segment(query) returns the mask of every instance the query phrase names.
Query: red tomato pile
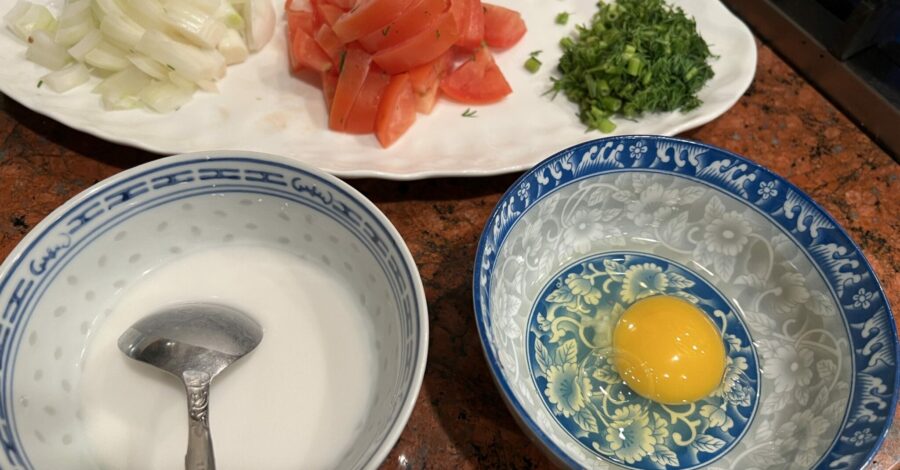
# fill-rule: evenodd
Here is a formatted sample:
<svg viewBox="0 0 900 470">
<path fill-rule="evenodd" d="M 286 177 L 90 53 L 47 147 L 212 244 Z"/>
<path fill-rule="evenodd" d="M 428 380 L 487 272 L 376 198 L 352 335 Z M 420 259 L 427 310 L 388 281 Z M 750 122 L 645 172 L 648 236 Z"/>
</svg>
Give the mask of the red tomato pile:
<svg viewBox="0 0 900 470">
<path fill-rule="evenodd" d="M 526 26 L 518 12 L 476 0 L 285 0 L 291 68 L 295 72 L 306 69 L 319 73 L 323 92 L 329 111 L 329 129 L 358 134 L 374 133 L 383 147 L 389 147 L 415 123 L 417 112 L 428 114 L 433 108 L 440 93 L 456 101 L 472 104 L 489 104 L 500 100 L 513 91 L 494 60 L 489 48 L 505 49 L 515 44 L 526 33 Z"/>
</svg>

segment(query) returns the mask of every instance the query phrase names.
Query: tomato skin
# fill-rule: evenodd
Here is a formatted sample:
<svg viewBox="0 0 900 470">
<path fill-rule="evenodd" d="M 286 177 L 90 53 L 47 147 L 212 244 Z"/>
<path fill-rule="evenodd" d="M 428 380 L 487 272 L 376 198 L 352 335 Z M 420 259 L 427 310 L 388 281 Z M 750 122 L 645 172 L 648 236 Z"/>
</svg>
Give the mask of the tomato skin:
<svg viewBox="0 0 900 470">
<path fill-rule="evenodd" d="M 377 114 L 375 128 L 376 137 L 384 148 L 388 148 L 413 125 L 416 118 L 416 99 L 407 73 L 392 76 L 390 82 L 384 92 Z"/>
<path fill-rule="evenodd" d="M 410 79 L 414 90 L 418 93 L 423 93 L 430 89 L 433 84 L 440 81 L 441 78 L 447 74 L 452 67 L 453 63 L 453 50 L 448 50 L 437 58 L 430 62 L 415 68 L 409 71 Z"/>
<path fill-rule="evenodd" d="M 319 2 L 315 5 L 317 16 L 321 21 L 332 27 L 335 23 L 346 11 L 337 6 L 327 3 Z"/>
<path fill-rule="evenodd" d="M 392 74 L 402 73 L 432 61 L 450 49 L 458 38 L 458 30 L 452 14 L 448 11 L 442 15 L 435 28 L 425 30 L 413 37 L 397 45 L 377 52 L 374 56 L 375 62 L 383 69 Z"/>
<path fill-rule="evenodd" d="M 339 67 L 341 54 L 345 51 L 345 46 L 334 33 L 328 24 L 322 24 L 319 28 L 314 37 L 315 41 L 330 59 L 335 68 Z"/>
<path fill-rule="evenodd" d="M 323 51 L 312 37 L 301 29 L 297 28 L 289 37 L 290 41 L 289 56 L 292 71 L 296 72 L 304 68 L 320 72 L 324 72 L 332 68 L 332 62 L 326 53 Z"/>
<path fill-rule="evenodd" d="M 470 104 L 487 104 L 497 102 L 512 92 L 511 88 L 493 58 L 487 47 L 480 47 L 472 58 L 464 63 L 441 80 L 440 90 L 449 97 L 457 101 Z"/>
<path fill-rule="evenodd" d="M 366 79 L 349 113 L 344 131 L 348 133 L 359 134 L 367 134 L 375 132 L 375 124 L 379 105 L 391 78 L 388 74 L 373 65 L 368 72 Z"/>
<path fill-rule="evenodd" d="M 333 26 L 334 31 L 343 42 L 348 43 L 356 40 L 370 33 L 381 30 L 399 17 L 406 9 L 411 0 L 360 0 L 359 4 L 339 18 Z"/>
<path fill-rule="evenodd" d="M 483 10 L 481 0 L 465 0 L 467 4 L 464 9 L 465 15 L 462 21 L 459 25 L 460 36 L 455 45 L 468 50 L 474 50 L 478 48 L 484 39 L 485 33 L 485 19 Z"/>
<path fill-rule="evenodd" d="M 403 42 L 413 37 L 418 33 L 427 29 L 433 29 L 439 20 L 441 14 L 447 11 L 450 5 L 449 0 L 413 0 L 408 9 L 404 12 L 394 21 L 383 29 L 373 32 L 359 39 L 359 43 L 368 51 L 373 53 Z"/>
<path fill-rule="evenodd" d="M 304 11 L 286 10 L 285 14 L 288 24 L 288 29 L 289 37 L 293 37 L 293 32 L 298 28 L 309 35 L 313 35 L 315 32 L 316 22 L 314 14 L 310 11 Z"/>
<path fill-rule="evenodd" d="M 520 14 L 516 11 L 492 4 L 484 3 L 484 40 L 491 47 L 502 49 L 506 49 L 513 46 L 523 37 L 527 30 L 525 23 Z"/>
<path fill-rule="evenodd" d="M 333 130 L 344 130 L 353 105 L 365 81 L 372 62 L 372 56 L 361 49 L 355 48 L 349 48 L 343 58 L 343 66 L 339 67 L 338 80 L 329 116 L 329 127 Z"/>
</svg>

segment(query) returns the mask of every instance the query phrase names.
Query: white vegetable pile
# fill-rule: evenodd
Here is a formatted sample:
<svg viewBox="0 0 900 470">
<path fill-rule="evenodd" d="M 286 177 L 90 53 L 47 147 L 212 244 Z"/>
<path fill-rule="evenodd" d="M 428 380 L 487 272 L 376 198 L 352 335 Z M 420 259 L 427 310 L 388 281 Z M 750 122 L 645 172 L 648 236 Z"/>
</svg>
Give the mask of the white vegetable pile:
<svg viewBox="0 0 900 470">
<path fill-rule="evenodd" d="M 68 0 L 57 19 L 47 7 L 24 0 L 19 0 L 18 4 L 4 16 L 10 30 L 27 43 L 26 58 L 53 71 L 42 77 L 38 85 L 62 93 L 88 82 L 92 73 L 104 78 L 93 90 L 101 95 L 104 107 L 110 110 L 146 107 L 161 113 L 174 111 L 190 100 L 196 90 L 217 91 L 217 81 L 224 77 L 227 65 L 243 62 L 251 52 L 258 51 L 270 40 L 274 32 L 275 12 L 270 0 Z"/>
</svg>

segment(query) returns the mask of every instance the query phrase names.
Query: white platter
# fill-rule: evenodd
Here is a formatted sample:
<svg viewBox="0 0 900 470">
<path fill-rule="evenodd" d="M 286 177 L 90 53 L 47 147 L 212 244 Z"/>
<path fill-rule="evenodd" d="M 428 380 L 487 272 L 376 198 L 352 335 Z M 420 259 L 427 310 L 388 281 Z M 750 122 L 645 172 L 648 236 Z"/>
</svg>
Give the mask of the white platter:
<svg viewBox="0 0 900 470">
<path fill-rule="evenodd" d="M 62 95 L 36 85 L 46 70 L 25 60 L 25 46 L 5 27 L 0 33 L 0 91 L 25 106 L 73 128 L 107 140 L 165 154 L 222 149 L 258 151 L 287 156 L 343 177 L 375 177 L 400 180 L 442 176 L 472 176 L 497 174 L 527 169 L 561 148 L 603 135 L 586 132 L 576 116 L 577 107 L 561 96 L 552 101 L 546 93 L 560 53 L 558 41 L 578 24 L 586 22 L 596 9 L 595 1 L 495 0 L 522 13 L 530 32 L 514 47 L 495 56 L 514 91 L 507 99 L 495 105 L 475 107 L 477 118 L 461 117 L 467 106 L 442 100 L 430 116 L 420 116 L 411 131 L 388 150 L 382 149 L 372 135 L 358 136 L 330 132 L 326 127 L 326 111 L 320 88 L 289 75 L 282 21 L 272 43 L 245 63 L 229 69 L 218 94 L 200 92 L 190 103 L 173 114 L 163 115 L 141 110 L 106 112 L 89 84 Z M 618 119 L 615 134 L 648 134 L 673 135 L 708 122 L 724 113 L 738 100 L 754 78 L 757 54 L 754 38 L 748 28 L 717 0 L 672 0 L 697 20 L 698 28 L 718 58 L 712 62 L 715 76 L 699 94 L 704 104 L 693 111 L 648 115 L 636 123 Z M 530 74 L 522 66 L 531 51 L 542 50 L 543 68 L 536 74 Z M 563 10 L 573 13 L 566 27 L 555 24 L 555 15 Z M 0 0 L 0 13 L 9 11 L 17 0 Z M 50 4 L 57 13 L 64 0 L 35 0 Z"/>
</svg>

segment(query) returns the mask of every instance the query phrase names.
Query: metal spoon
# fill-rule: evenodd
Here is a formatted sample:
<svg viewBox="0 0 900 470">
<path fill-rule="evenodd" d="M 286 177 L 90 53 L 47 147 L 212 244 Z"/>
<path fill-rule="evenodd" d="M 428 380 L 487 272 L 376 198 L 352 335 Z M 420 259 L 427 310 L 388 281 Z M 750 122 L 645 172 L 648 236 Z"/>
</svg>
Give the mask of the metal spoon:
<svg viewBox="0 0 900 470">
<path fill-rule="evenodd" d="M 177 305 L 143 318 L 127 329 L 118 340 L 118 348 L 133 359 L 149 364 L 172 374 L 183 381 L 188 396 L 189 428 L 188 446 L 184 467 L 188 470 L 215 470 L 215 465 L 208 419 L 208 395 L 211 380 L 229 365 L 254 349 L 262 339 L 263 333 L 261 327 L 244 313 L 223 305 L 200 303 L 190 303 Z"/>
</svg>

